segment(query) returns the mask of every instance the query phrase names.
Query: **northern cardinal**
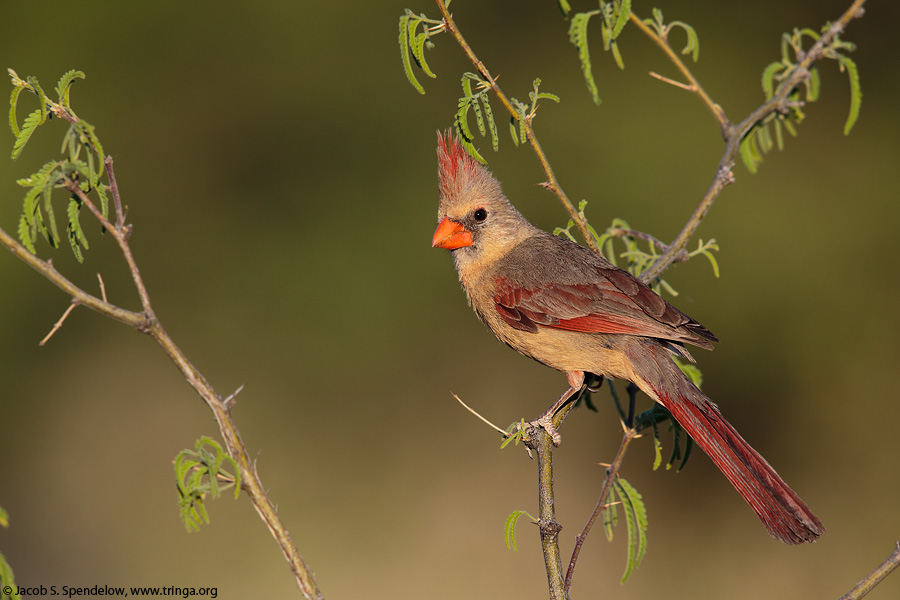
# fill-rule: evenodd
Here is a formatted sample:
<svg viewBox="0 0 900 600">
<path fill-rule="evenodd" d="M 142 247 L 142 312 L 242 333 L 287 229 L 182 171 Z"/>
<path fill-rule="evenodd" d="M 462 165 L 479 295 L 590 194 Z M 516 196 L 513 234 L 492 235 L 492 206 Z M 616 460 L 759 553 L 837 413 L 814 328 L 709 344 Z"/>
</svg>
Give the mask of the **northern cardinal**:
<svg viewBox="0 0 900 600">
<path fill-rule="evenodd" d="M 454 136 L 438 134 L 438 151 L 440 199 L 437 225 L 431 246 L 450 250 L 470 305 L 497 338 L 519 352 L 566 374 L 570 387 L 555 406 L 582 389 L 585 373 L 631 381 L 652 399 L 664 406 L 718 467 L 758 516 L 771 535 L 788 544 L 812 542 L 826 530 L 821 522 L 757 451 L 753 449 L 723 417 L 716 405 L 685 377 L 671 358 L 672 353 L 692 360 L 684 343 L 711 350 L 717 339 L 709 330 L 662 299 L 644 283 L 587 248 L 536 228 L 510 204 L 493 175 L 469 155 Z"/>
</svg>

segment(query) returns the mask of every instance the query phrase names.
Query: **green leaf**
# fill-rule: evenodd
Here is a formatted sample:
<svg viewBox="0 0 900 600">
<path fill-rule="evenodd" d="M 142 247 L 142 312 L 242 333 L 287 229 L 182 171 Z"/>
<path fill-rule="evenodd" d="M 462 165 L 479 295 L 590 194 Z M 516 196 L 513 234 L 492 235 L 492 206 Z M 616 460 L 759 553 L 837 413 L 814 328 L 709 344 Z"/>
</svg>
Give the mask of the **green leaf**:
<svg viewBox="0 0 900 600">
<path fill-rule="evenodd" d="M 26 118 L 20 131 L 16 139 L 11 156 L 11 160 L 16 160 L 20 155 L 22 151 L 37 127 L 43 122 L 42 117 L 42 111 L 39 109 L 31 113 Z"/>
<path fill-rule="evenodd" d="M 594 103 L 599 105 L 601 101 L 596 83 L 593 76 L 587 37 L 587 29 L 590 18 L 600 12 L 596 10 L 584 13 L 577 13 L 572 17 L 569 30 L 569 40 L 576 47 L 582 70 L 585 81 Z"/>
<path fill-rule="evenodd" d="M 776 142 L 776 146 L 779 150 L 783 150 L 784 146 L 784 141 L 782 127 L 782 118 L 776 118 L 774 122 L 774 126 Z M 716 273 L 718 270 L 716 266 Z"/>
<path fill-rule="evenodd" d="M 617 19 L 611 33 L 611 39 L 613 40 L 617 39 L 628 22 L 631 11 L 631 0 L 621 0 L 618 6 Z"/>
<path fill-rule="evenodd" d="M 26 81 L 37 96 L 39 101 L 41 114 L 41 120 L 39 124 L 43 124 L 48 117 L 48 102 L 47 97 L 39 83 L 35 77 L 29 76 L 26 77 Z"/>
<path fill-rule="evenodd" d="M 613 41 L 610 43 L 610 47 L 614 60 L 619 68 L 620 70 L 624 70 L 625 67 L 623 59 L 620 52 L 618 48 L 617 42 Z"/>
<path fill-rule="evenodd" d="M 518 552 L 515 535 L 515 530 L 516 524 L 519 518 L 524 515 L 528 516 L 534 523 L 538 521 L 526 511 L 520 510 L 515 510 L 507 517 L 504 529 L 504 535 L 507 548 Z"/>
<path fill-rule="evenodd" d="M 400 31 L 399 38 L 402 62 L 406 76 L 411 85 L 421 94 L 425 95 L 425 90 L 417 80 L 412 68 L 411 54 L 409 44 L 409 36 L 408 29 L 410 25 L 410 14 L 400 17 L 399 27 Z"/>
<path fill-rule="evenodd" d="M 702 373 L 695 363 L 685 362 L 673 356 L 672 359 L 684 374 L 696 387 L 700 388 L 702 385 Z"/>
<path fill-rule="evenodd" d="M 568 14 L 571 10 L 571 6 L 568 0 L 557 0 L 558 7 L 564 17 L 568 17 Z"/>
<path fill-rule="evenodd" d="M 49 194 L 43 193 L 43 206 L 46 216 L 45 223 L 41 220 L 40 227 L 43 235 L 50 245 L 56 249 L 59 245 L 60 238 L 56 222 L 55 213 Z M 37 211 L 36 216 L 37 220 L 41 218 L 41 213 Z"/>
<path fill-rule="evenodd" d="M 71 197 L 67 209 L 67 215 L 68 219 L 67 228 L 67 236 L 74 255 L 79 263 L 83 262 L 83 254 L 81 250 L 82 246 L 86 251 L 90 248 L 79 221 L 79 215 L 81 206 L 81 202 L 74 197 Z"/>
<path fill-rule="evenodd" d="M 473 98 L 470 96 L 464 96 L 458 100 L 458 110 L 455 116 L 454 123 L 456 131 L 463 145 L 472 156 L 477 158 L 481 162 L 486 164 L 484 160 L 477 152 L 472 145 L 472 140 L 474 140 L 474 135 L 470 129 L 468 124 L 467 115 L 472 103 Z"/>
<path fill-rule="evenodd" d="M 792 122 L 788 119 L 782 119 L 781 122 L 786 130 L 795 138 L 798 134 L 796 128 Z"/>
<path fill-rule="evenodd" d="M 757 127 L 756 132 L 757 139 L 760 149 L 763 154 L 768 153 L 772 148 L 774 144 L 773 144 L 770 133 L 768 128 L 768 124 L 762 124 Z"/>
<path fill-rule="evenodd" d="M 100 207 L 101 213 L 105 218 L 109 218 L 108 210 L 109 206 L 109 202 L 106 193 L 106 188 L 103 184 L 99 184 L 94 189 L 98 196 L 100 200 Z"/>
<path fill-rule="evenodd" d="M 706 249 L 701 250 L 703 255 L 707 257 L 712 267 L 715 278 L 719 278 L 720 274 L 719 268 L 717 260 L 713 254 Z M 780 132 L 780 129 L 776 130 Z"/>
<path fill-rule="evenodd" d="M 487 133 L 485 122 L 481 107 L 477 96 L 471 99 L 470 105 L 475 115 L 476 122 L 479 132 L 481 136 L 485 136 Z"/>
<path fill-rule="evenodd" d="M 661 466 L 662 460 L 662 443 L 659 437 L 659 431 L 656 423 L 654 420 L 652 427 L 654 435 L 653 439 L 654 443 L 654 460 L 652 466 L 652 470 L 655 471 Z"/>
<path fill-rule="evenodd" d="M 754 154 L 752 147 L 753 131 L 752 131 L 743 138 L 739 144 L 739 149 L 742 160 L 746 168 L 751 174 L 755 174 L 758 170 L 758 162 Z"/>
<path fill-rule="evenodd" d="M 4 555 L 0 552 L 0 600 L 21 600 L 20 596 L 16 591 L 18 588 L 15 583 L 12 569 L 6 559 Z"/>
<path fill-rule="evenodd" d="M 432 78 L 436 78 L 436 76 L 431 70 L 424 58 L 424 50 L 429 41 L 430 35 L 426 32 L 416 34 L 418 27 L 423 21 L 419 18 L 411 17 L 408 24 L 408 46 L 411 52 L 416 65 L 423 70 L 426 75 Z"/>
<path fill-rule="evenodd" d="M 611 542 L 613 539 L 613 528 L 618 525 L 618 512 L 617 505 L 615 502 L 614 490 L 610 489 L 604 502 L 605 506 L 603 513 L 603 527 L 607 540 Z"/>
<path fill-rule="evenodd" d="M 20 216 L 17 231 L 18 236 L 20 241 L 32 254 L 36 254 L 36 250 L 33 243 L 36 238 L 36 230 L 33 223 L 29 223 L 24 212 Z"/>
<path fill-rule="evenodd" d="M 687 43 L 680 53 L 683 55 L 692 54 L 692 60 L 696 63 L 699 58 L 699 38 L 694 28 L 686 23 L 679 21 L 673 21 L 667 26 L 670 30 L 674 27 L 679 27 L 684 30 L 687 36 Z"/>
<path fill-rule="evenodd" d="M 18 137 L 20 132 L 18 126 L 16 112 L 19 93 L 23 90 L 23 86 L 14 86 L 12 90 L 10 101 L 9 123 L 12 132 L 15 137 Z"/>
<path fill-rule="evenodd" d="M 624 584 L 630 576 L 634 569 L 638 568 L 646 552 L 647 540 L 646 534 L 647 524 L 647 513 L 641 496 L 624 478 L 617 478 L 615 485 L 618 496 L 622 503 L 626 520 L 628 539 L 628 547 L 626 568 L 620 583 Z"/>
<path fill-rule="evenodd" d="M 80 138 L 83 142 L 89 142 L 100 163 L 100 169 L 94 169 L 92 156 L 88 154 L 89 164 L 88 175 L 92 187 L 97 185 L 99 178 L 103 175 L 105 167 L 104 159 L 105 155 L 101 143 L 95 133 L 95 127 L 82 119 L 75 126 L 78 130 Z"/>
<path fill-rule="evenodd" d="M 774 94 L 774 78 L 776 74 L 785 68 L 785 65 L 781 62 L 772 62 L 764 70 L 762 76 L 762 85 L 766 101 L 770 100 Z"/>
<path fill-rule="evenodd" d="M 842 70 L 846 69 L 849 81 L 851 94 L 851 98 L 849 114 L 843 129 L 845 135 L 849 135 L 858 118 L 861 105 L 862 95 L 858 70 L 856 63 L 846 55 L 838 54 L 838 60 Z"/>
<path fill-rule="evenodd" d="M 419 33 L 416 38 L 416 42 L 413 48 L 414 52 L 413 54 L 425 74 L 432 78 L 436 78 L 436 75 L 432 71 L 425 60 L 424 53 L 425 46 L 429 39 L 429 36 L 424 33 Z"/>
<path fill-rule="evenodd" d="M 487 162 L 480 154 L 474 146 L 470 140 L 464 137 L 460 133 L 460 140 L 461 144 L 466 151 L 474 158 L 478 161 L 483 164 L 487 164 Z M 457 126 L 457 131 L 459 134 L 459 130 Z"/>
<path fill-rule="evenodd" d="M 82 71 L 70 70 L 61 77 L 55 89 L 59 99 L 60 104 L 67 108 L 70 106 L 70 87 L 75 79 L 85 79 L 85 75 Z"/>
<path fill-rule="evenodd" d="M 526 110 L 527 107 L 512 97 L 511 102 L 517 115 L 510 118 L 510 133 L 516 146 L 523 144 L 527 141 L 527 136 L 525 128 Z"/>
<path fill-rule="evenodd" d="M 520 142 L 519 141 L 519 136 L 517 130 L 517 120 L 511 116 L 509 120 L 509 124 L 510 134 L 515 144 L 518 148 Z"/>
<path fill-rule="evenodd" d="M 806 88 L 806 100 L 811 102 L 818 100 L 820 93 L 820 78 L 818 68 L 812 67 L 809 71 L 810 77 L 803 82 Z"/>
<path fill-rule="evenodd" d="M 499 138 L 496 123 L 489 101 L 487 93 L 482 93 L 480 97 L 489 130 L 491 135 L 492 147 L 495 152 L 498 151 L 499 145 Z"/>
</svg>

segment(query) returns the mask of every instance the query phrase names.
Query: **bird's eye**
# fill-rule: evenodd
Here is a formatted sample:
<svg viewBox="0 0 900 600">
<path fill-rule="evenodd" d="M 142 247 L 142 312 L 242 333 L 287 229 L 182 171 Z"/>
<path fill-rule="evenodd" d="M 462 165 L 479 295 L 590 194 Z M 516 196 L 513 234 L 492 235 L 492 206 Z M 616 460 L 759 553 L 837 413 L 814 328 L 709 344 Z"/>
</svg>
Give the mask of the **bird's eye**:
<svg viewBox="0 0 900 600">
<path fill-rule="evenodd" d="M 474 211 L 473 216 L 474 219 L 479 222 L 483 222 L 487 217 L 487 211 L 483 208 L 479 208 Z"/>
</svg>

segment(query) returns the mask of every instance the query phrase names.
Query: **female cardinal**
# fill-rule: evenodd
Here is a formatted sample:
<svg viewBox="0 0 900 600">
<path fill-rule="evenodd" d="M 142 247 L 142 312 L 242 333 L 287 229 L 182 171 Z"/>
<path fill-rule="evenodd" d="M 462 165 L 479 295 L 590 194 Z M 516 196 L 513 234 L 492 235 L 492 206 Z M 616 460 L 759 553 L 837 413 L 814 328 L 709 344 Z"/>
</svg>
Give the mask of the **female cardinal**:
<svg viewBox="0 0 900 600">
<path fill-rule="evenodd" d="M 763 458 L 726 421 L 714 403 L 685 377 L 671 358 L 670 352 L 692 360 L 684 343 L 708 349 L 718 340 L 709 330 L 662 299 L 645 284 L 597 254 L 577 244 L 534 227 L 506 200 L 499 183 L 488 170 L 468 155 L 454 136 L 438 134 L 440 204 L 432 246 L 450 250 L 470 305 L 499 339 L 519 352 L 566 374 L 571 387 L 556 406 L 581 389 L 585 373 L 631 381 L 651 398 L 666 408 L 730 481 L 774 537 L 792 545 L 813 541 L 825 531 L 821 522 Z"/>
</svg>

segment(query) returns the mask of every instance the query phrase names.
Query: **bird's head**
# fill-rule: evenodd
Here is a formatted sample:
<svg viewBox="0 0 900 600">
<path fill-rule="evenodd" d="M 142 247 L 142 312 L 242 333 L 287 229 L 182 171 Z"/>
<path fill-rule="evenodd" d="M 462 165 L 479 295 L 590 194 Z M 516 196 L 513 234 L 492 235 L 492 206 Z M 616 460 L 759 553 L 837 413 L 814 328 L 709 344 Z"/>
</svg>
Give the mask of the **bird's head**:
<svg viewBox="0 0 900 600">
<path fill-rule="evenodd" d="M 509 202 L 503 193 L 500 184 L 486 168 L 467 153 L 455 136 L 448 132 L 443 136 L 438 132 L 438 153 L 440 198 L 438 214 L 438 225 L 433 235 L 432 246 L 452 250 L 458 262 L 465 256 L 480 260 L 497 260 L 523 239 L 533 234 L 535 229 Z"/>
</svg>

